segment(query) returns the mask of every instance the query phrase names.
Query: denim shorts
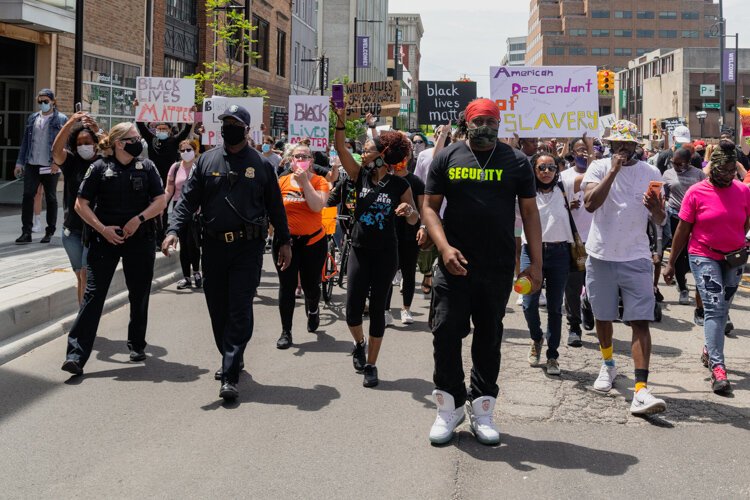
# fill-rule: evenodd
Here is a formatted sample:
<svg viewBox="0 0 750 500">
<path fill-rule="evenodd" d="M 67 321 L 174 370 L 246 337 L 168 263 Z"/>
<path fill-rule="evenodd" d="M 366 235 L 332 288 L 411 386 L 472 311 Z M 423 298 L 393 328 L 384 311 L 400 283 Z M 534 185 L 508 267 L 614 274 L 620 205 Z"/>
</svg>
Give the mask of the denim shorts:
<svg viewBox="0 0 750 500">
<path fill-rule="evenodd" d="M 654 320 L 655 298 L 653 288 L 653 264 L 651 260 L 643 258 L 624 262 L 615 262 L 600 260 L 589 256 L 586 263 L 586 289 L 595 319 L 602 321 L 614 321 L 618 319 L 618 308 L 620 295 L 623 303 L 622 321 Z"/>
<path fill-rule="evenodd" d="M 79 271 L 87 265 L 87 260 L 88 248 L 84 247 L 82 240 L 82 232 L 65 228 L 64 227 L 62 238 L 62 244 L 67 254 L 72 267 L 75 272 Z"/>
</svg>

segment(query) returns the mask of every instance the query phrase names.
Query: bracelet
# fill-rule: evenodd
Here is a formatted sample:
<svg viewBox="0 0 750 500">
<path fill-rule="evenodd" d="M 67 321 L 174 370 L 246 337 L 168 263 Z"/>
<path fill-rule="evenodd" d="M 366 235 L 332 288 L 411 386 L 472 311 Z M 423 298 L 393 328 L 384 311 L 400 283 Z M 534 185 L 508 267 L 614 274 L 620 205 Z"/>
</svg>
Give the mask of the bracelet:
<svg viewBox="0 0 750 500">
<path fill-rule="evenodd" d="M 426 230 L 426 225 L 423 224 L 419 226 L 419 230 L 420 229 Z"/>
<path fill-rule="evenodd" d="M 346 130 L 346 127 L 342 127 L 336 126 L 335 129 L 339 131 L 343 131 Z"/>
<path fill-rule="evenodd" d="M 375 129 L 376 127 L 376 125 L 368 125 L 368 128 Z"/>
</svg>

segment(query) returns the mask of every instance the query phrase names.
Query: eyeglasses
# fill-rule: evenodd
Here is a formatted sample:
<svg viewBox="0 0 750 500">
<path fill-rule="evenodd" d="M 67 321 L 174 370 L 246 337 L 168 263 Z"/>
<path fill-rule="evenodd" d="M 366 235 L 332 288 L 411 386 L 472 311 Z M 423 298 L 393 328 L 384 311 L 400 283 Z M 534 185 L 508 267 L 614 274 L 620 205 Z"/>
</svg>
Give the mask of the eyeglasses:
<svg viewBox="0 0 750 500">
<path fill-rule="evenodd" d="M 140 142 L 141 138 L 136 136 L 136 137 L 123 138 L 122 137 L 121 142 L 128 144 L 134 144 L 138 142 Z"/>
<path fill-rule="evenodd" d="M 416 144 L 422 144 L 425 142 L 421 140 L 414 140 L 413 143 Z"/>
<path fill-rule="evenodd" d="M 48 104 L 52 101 L 48 100 L 41 100 L 37 102 L 39 103 L 37 104 Z"/>
<path fill-rule="evenodd" d="M 311 159 L 312 157 L 313 156 L 302 154 L 297 154 L 293 155 L 293 158 L 299 160 Z"/>
<path fill-rule="evenodd" d="M 192 149 L 180 149 L 179 152 L 181 153 L 190 152 L 194 150 Z"/>
<path fill-rule="evenodd" d="M 557 166 L 553 164 L 541 164 L 543 165 L 539 165 L 536 167 L 539 172 L 544 172 L 548 171 L 553 172 L 557 171 Z"/>
</svg>

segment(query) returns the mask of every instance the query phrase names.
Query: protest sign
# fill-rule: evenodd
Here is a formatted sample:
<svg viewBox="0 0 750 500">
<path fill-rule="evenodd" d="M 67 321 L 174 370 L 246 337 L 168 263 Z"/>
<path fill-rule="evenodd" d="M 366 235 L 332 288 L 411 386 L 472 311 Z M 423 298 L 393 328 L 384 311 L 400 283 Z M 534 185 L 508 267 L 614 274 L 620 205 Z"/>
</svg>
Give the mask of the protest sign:
<svg viewBox="0 0 750 500">
<path fill-rule="evenodd" d="M 394 81 L 351 83 L 345 85 L 345 107 L 347 111 L 347 118 L 351 118 L 364 117 L 367 113 L 371 113 L 375 116 L 397 116 L 400 111 L 400 82 Z"/>
<path fill-rule="evenodd" d="M 259 97 L 214 97 L 204 100 L 203 107 L 203 123 L 205 132 L 202 136 L 202 143 L 205 145 L 219 145 L 223 143 L 221 135 L 221 128 L 222 122 L 218 117 L 225 112 L 226 109 L 232 105 L 238 105 L 244 107 L 249 113 L 251 118 L 250 129 L 251 136 L 256 143 L 262 143 L 262 136 L 261 125 L 263 121 L 263 98 Z"/>
<path fill-rule="evenodd" d="M 740 126 L 741 136 L 750 137 L 750 108 L 744 107 L 738 107 L 740 117 L 740 121 L 741 125 Z"/>
<path fill-rule="evenodd" d="M 419 125 L 436 125 L 458 120 L 458 114 L 466 108 L 470 101 L 477 97 L 476 82 L 428 81 L 419 81 L 418 121 Z"/>
<path fill-rule="evenodd" d="M 195 80 L 191 79 L 148 77 L 138 77 L 136 85 L 136 97 L 138 101 L 136 112 L 136 122 L 156 122 L 161 121 L 169 123 L 194 123 L 194 113 L 192 109 L 195 103 Z"/>
<path fill-rule="evenodd" d="M 289 95 L 289 142 L 294 144 L 305 138 L 310 138 L 310 150 L 315 151 L 327 151 L 329 136 L 329 97 L 325 96 Z"/>
<path fill-rule="evenodd" d="M 512 137 L 515 132 L 520 137 L 577 137 L 586 132 L 593 137 L 598 133 L 599 125 L 596 68 L 592 66 L 557 66 L 517 67 L 504 66 L 490 68 L 490 96 L 498 105 L 500 112 L 499 137 Z"/>
<path fill-rule="evenodd" d="M 610 114 L 599 117 L 599 122 L 598 137 L 600 138 L 605 136 L 606 130 L 612 126 L 616 120 L 616 116 L 613 114 Z"/>
</svg>

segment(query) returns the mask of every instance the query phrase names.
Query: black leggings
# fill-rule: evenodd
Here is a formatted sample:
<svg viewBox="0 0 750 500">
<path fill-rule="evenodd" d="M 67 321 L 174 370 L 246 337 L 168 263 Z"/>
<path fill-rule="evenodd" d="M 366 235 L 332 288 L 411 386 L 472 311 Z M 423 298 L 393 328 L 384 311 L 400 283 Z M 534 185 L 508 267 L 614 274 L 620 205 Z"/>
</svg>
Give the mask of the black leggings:
<svg viewBox="0 0 750 500">
<path fill-rule="evenodd" d="M 398 265 L 398 254 L 396 248 L 388 248 L 375 250 L 362 248 L 352 247 L 348 263 L 347 276 L 347 294 L 346 317 L 347 325 L 351 327 L 362 325 L 362 320 L 365 303 L 369 294 L 369 315 L 370 319 L 369 336 L 376 338 L 383 338 L 385 327 L 385 305 L 388 293 Z"/>
<path fill-rule="evenodd" d="M 401 290 L 403 297 L 403 306 L 407 308 L 411 307 L 415 291 L 416 268 L 419 252 L 419 246 L 414 238 L 405 241 L 399 240 L 398 247 L 398 268 L 402 274 L 402 281 Z M 386 304 L 386 310 L 390 310 L 393 287 L 389 288 Z"/>
<path fill-rule="evenodd" d="M 675 264 L 675 277 L 680 291 L 687 290 L 687 285 L 686 276 L 690 269 L 687 248 L 685 248 L 676 259 Z M 670 217 L 670 223 L 673 237 L 675 233 L 680 220 L 678 217 Z"/>
<path fill-rule="evenodd" d="M 179 255 L 183 276 L 187 278 L 191 277 L 191 266 L 193 272 L 196 273 L 200 271 L 200 244 L 197 225 L 197 221 L 188 220 L 184 225 L 182 229 L 178 235 L 180 244 L 180 251 Z"/>
<path fill-rule="evenodd" d="M 280 286 L 279 291 L 279 309 L 283 331 L 291 332 L 296 298 L 295 293 L 298 282 L 298 275 L 304 292 L 306 306 L 308 311 L 317 311 L 321 293 L 320 285 L 322 278 L 322 272 L 327 253 L 327 238 L 324 237 L 312 245 L 304 245 L 294 244 L 292 250 L 292 259 L 288 268 L 282 272 L 278 266 L 279 242 L 274 241 L 273 250 L 273 257 L 279 277 Z"/>
</svg>

